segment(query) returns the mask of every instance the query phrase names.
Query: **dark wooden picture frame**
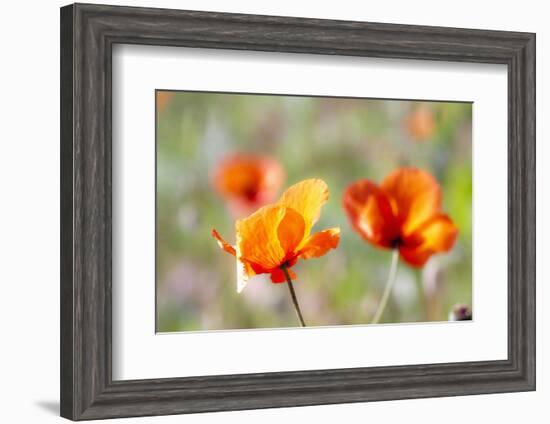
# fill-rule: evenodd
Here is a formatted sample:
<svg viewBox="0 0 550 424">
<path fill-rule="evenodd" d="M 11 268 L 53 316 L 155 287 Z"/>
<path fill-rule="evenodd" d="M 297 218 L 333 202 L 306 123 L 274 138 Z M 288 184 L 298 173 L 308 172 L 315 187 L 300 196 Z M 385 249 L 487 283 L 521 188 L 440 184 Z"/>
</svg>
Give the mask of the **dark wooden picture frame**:
<svg viewBox="0 0 550 424">
<path fill-rule="evenodd" d="M 535 34 L 525 33 L 278 17 L 76 4 L 61 8 L 61 416 L 75 420 L 251 409 L 535 390 Z M 111 350 L 112 219 L 111 74 L 112 47 L 116 43 L 246 50 L 502 64 L 508 68 L 508 360 L 434 364 L 159 379 L 113 381 Z"/>
</svg>

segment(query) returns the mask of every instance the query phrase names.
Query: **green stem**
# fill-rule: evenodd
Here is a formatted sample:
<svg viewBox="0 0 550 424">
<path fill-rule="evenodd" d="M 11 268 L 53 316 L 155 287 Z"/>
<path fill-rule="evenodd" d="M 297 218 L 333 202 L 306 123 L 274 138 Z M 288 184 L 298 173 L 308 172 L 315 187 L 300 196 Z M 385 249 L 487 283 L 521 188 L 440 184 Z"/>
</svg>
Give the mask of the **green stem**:
<svg viewBox="0 0 550 424">
<path fill-rule="evenodd" d="M 382 316 L 384 311 L 391 292 L 392 288 L 394 284 L 396 275 L 399 256 L 399 249 L 394 249 L 393 252 L 391 265 L 389 274 L 387 282 L 381 300 L 379 304 L 376 312 L 370 324 L 377 324 Z"/>
<path fill-rule="evenodd" d="M 286 266 L 282 265 L 281 269 L 285 275 L 288 285 L 291 297 L 298 317 L 302 326 L 302 327 L 306 327 L 306 325 L 301 312 L 294 289 L 293 284 L 287 269 Z"/>
</svg>

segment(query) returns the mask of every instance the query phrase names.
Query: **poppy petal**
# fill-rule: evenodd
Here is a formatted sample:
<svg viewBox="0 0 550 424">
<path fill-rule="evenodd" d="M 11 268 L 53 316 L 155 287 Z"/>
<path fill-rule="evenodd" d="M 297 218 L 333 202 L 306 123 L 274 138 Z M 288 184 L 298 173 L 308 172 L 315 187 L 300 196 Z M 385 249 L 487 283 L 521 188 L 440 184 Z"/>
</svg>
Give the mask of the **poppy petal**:
<svg viewBox="0 0 550 424">
<path fill-rule="evenodd" d="M 328 250 L 337 248 L 340 238 L 340 228 L 332 228 L 318 232 L 310 236 L 306 241 L 304 245 L 300 250 L 299 255 L 301 258 L 306 259 L 323 256 Z"/>
<path fill-rule="evenodd" d="M 304 238 L 305 224 L 303 217 L 293 209 L 287 208 L 284 217 L 280 223 L 277 231 L 280 244 L 285 253 L 286 258 L 293 253 L 296 248 L 297 248 Z"/>
<path fill-rule="evenodd" d="M 236 262 L 236 271 L 237 279 L 236 277 L 237 285 L 237 293 L 241 293 L 244 288 L 245 288 L 248 282 L 248 276 L 244 263 L 237 259 Z"/>
<path fill-rule="evenodd" d="M 360 180 L 348 186 L 345 191 L 343 197 L 343 205 L 353 229 L 360 234 L 363 238 L 372 243 L 379 246 L 388 248 L 392 246 L 393 241 L 399 236 L 399 229 L 393 214 L 391 205 L 389 200 L 385 193 L 375 184 L 368 180 Z"/>
<path fill-rule="evenodd" d="M 276 269 L 272 271 L 270 276 L 273 283 L 281 283 L 286 282 L 286 277 L 284 272 L 279 268 Z M 291 269 L 287 268 L 287 272 L 288 272 L 290 277 L 293 281 L 297 276 Z"/>
<path fill-rule="evenodd" d="M 211 235 L 217 240 L 219 247 L 223 250 L 233 255 L 234 256 L 236 256 L 236 251 L 234 247 L 225 241 L 215 229 L 212 229 Z"/>
<path fill-rule="evenodd" d="M 278 231 L 279 225 L 283 219 L 287 209 L 279 205 L 271 205 L 263 207 L 245 219 L 237 221 L 236 225 L 237 241 L 237 258 L 244 262 L 256 264 L 260 265 L 263 269 L 272 269 L 278 267 L 282 262 L 285 256 L 285 253 L 281 246 L 278 236 Z"/>
<path fill-rule="evenodd" d="M 303 217 L 305 225 L 305 234 L 308 235 L 312 227 L 318 220 L 322 205 L 328 200 L 329 194 L 327 183 L 319 179 L 309 179 L 300 182 L 292 186 L 284 192 L 279 201 L 279 203 L 298 212 Z"/>
<path fill-rule="evenodd" d="M 423 246 L 437 252 L 449 251 L 453 246 L 458 234 L 458 229 L 449 217 L 444 214 L 438 214 L 424 224 L 419 231 L 423 239 Z"/>
<path fill-rule="evenodd" d="M 407 236 L 412 233 L 420 226 L 440 210 L 441 206 L 441 191 L 439 185 L 432 175 L 425 171 L 414 168 L 400 168 L 384 179 L 381 185 L 381 189 L 388 195 L 393 210 L 398 222 L 402 227 L 402 235 Z"/>
<path fill-rule="evenodd" d="M 434 252 L 429 250 L 425 250 L 421 248 L 416 247 L 408 247 L 403 245 L 399 249 L 400 255 L 403 260 L 410 265 L 414 267 L 420 267 L 424 266 L 424 265 Z"/>
<path fill-rule="evenodd" d="M 414 266 L 423 266 L 432 254 L 451 250 L 456 240 L 458 233 L 458 229 L 447 215 L 442 214 L 438 214 L 425 223 L 414 233 L 405 240 L 400 252 L 404 260 Z"/>
<path fill-rule="evenodd" d="M 241 293 L 248 283 L 249 278 L 254 276 L 256 273 L 251 265 L 238 259 L 236 260 L 237 270 L 237 293 Z"/>
</svg>

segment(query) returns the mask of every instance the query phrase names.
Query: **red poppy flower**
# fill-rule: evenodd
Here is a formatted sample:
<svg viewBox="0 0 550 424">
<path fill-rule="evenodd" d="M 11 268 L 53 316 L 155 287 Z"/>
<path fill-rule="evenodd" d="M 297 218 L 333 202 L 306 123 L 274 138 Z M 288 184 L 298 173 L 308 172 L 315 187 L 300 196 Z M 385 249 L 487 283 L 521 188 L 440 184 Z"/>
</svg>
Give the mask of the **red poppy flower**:
<svg viewBox="0 0 550 424">
<path fill-rule="evenodd" d="M 279 283 L 286 281 L 285 270 L 291 279 L 297 277 L 290 268 L 300 259 L 306 259 L 323 256 L 328 250 L 338 247 L 340 228 L 333 228 L 310 234 L 312 228 L 319 218 L 321 208 L 328 198 L 328 187 L 321 179 L 309 179 L 293 185 L 282 195 L 278 203 L 265 206 L 246 218 L 236 222 L 236 245 L 232 246 L 221 237 L 215 229 L 212 233 L 221 248 L 237 258 L 237 291 L 241 292 L 250 277 L 259 274 L 270 274 L 272 282 Z"/>
<path fill-rule="evenodd" d="M 378 247 L 399 249 L 400 257 L 411 266 L 420 267 L 435 253 L 449 251 L 454 245 L 458 232 L 457 228 L 449 217 L 441 211 L 442 197 L 440 187 L 432 175 L 425 171 L 413 168 L 401 168 L 388 175 L 379 186 L 367 179 L 357 181 L 346 188 L 343 198 L 343 206 L 354 230 L 364 239 Z"/>
<path fill-rule="evenodd" d="M 246 214 L 272 201 L 277 195 L 284 181 L 285 175 L 280 163 L 271 157 L 248 154 L 236 154 L 222 160 L 218 165 L 213 176 L 213 184 L 217 192 L 230 203 L 237 215 Z"/>
</svg>

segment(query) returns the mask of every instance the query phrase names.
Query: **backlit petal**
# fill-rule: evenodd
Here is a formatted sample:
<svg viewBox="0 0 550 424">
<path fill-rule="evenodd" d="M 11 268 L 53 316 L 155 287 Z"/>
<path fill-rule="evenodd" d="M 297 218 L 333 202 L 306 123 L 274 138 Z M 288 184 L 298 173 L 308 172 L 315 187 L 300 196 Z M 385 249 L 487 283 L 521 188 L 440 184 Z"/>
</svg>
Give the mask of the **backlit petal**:
<svg viewBox="0 0 550 424">
<path fill-rule="evenodd" d="M 250 277 L 252 277 L 256 274 L 251 265 L 238 259 L 236 260 L 237 270 L 237 293 L 241 293 L 248 283 Z"/>
<path fill-rule="evenodd" d="M 456 240 L 458 233 L 458 229 L 447 215 L 441 214 L 435 216 L 423 225 L 419 230 L 422 235 L 424 242 L 424 246 L 436 252 L 440 252 L 449 251 L 453 246 Z"/>
<path fill-rule="evenodd" d="M 278 232 L 279 225 L 283 219 L 287 209 L 279 205 L 270 205 L 260 209 L 245 219 L 237 221 L 236 225 L 237 241 L 237 258 L 249 263 L 257 264 L 266 269 L 272 269 L 278 267 L 282 262 L 285 256 L 285 253 L 279 241 Z"/>
<path fill-rule="evenodd" d="M 392 243 L 399 235 L 399 229 L 395 220 L 389 200 L 385 193 L 376 185 L 368 180 L 360 180 L 348 186 L 345 191 L 343 197 L 343 206 L 353 228 L 357 232 L 365 239 L 374 244 L 383 247 L 392 247 Z"/>
<path fill-rule="evenodd" d="M 272 271 L 270 276 L 273 283 L 281 283 L 286 282 L 286 277 L 284 273 L 281 269 L 280 270 L 279 268 Z M 287 272 L 288 272 L 291 279 L 291 280 L 295 280 L 297 276 L 296 275 L 292 270 L 287 268 Z"/>
<path fill-rule="evenodd" d="M 429 219 L 435 214 L 439 212 L 441 205 L 441 193 L 439 185 L 432 175 L 425 171 L 414 168 L 400 168 L 384 179 L 381 185 L 381 189 L 388 195 L 393 210 L 398 222 L 402 227 L 402 235 L 407 236 L 412 233 L 421 225 Z"/>
<path fill-rule="evenodd" d="M 318 232 L 310 236 L 300 250 L 299 255 L 302 259 L 307 259 L 324 255 L 329 250 L 337 247 L 340 239 L 340 228 L 332 228 Z"/>
<path fill-rule="evenodd" d="M 279 201 L 279 203 L 296 211 L 303 217 L 305 225 L 305 234 L 308 235 L 312 227 L 318 220 L 322 205 L 328 200 L 329 194 L 327 183 L 319 179 L 309 179 L 300 182 L 292 186 L 284 192 Z"/>
<path fill-rule="evenodd" d="M 248 282 L 249 277 L 245 267 L 244 263 L 238 259 L 236 259 L 236 264 L 237 286 L 237 293 L 241 293 L 242 291 L 246 286 Z"/>
<path fill-rule="evenodd" d="M 219 247 L 223 250 L 233 255 L 234 256 L 236 255 L 236 251 L 234 247 L 225 241 L 215 229 L 212 229 L 211 235 L 217 240 Z"/>
<path fill-rule="evenodd" d="M 304 237 L 305 225 L 303 217 L 293 209 L 287 208 L 284 216 L 278 227 L 278 236 L 280 244 L 287 257 L 294 252 L 294 251 L 302 241 Z"/>
<path fill-rule="evenodd" d="M 405 239 L 400 251 L 401 255 L 405 261 L 414 266 L 423 266 L 432 254 L 436 253 L 449 251 L 453 246 L 456 240 L 458 233 L 458 229 L 447 215 L 439 214 L 429 220 L 424 224 L 414 233 Z"/>
</svg>

